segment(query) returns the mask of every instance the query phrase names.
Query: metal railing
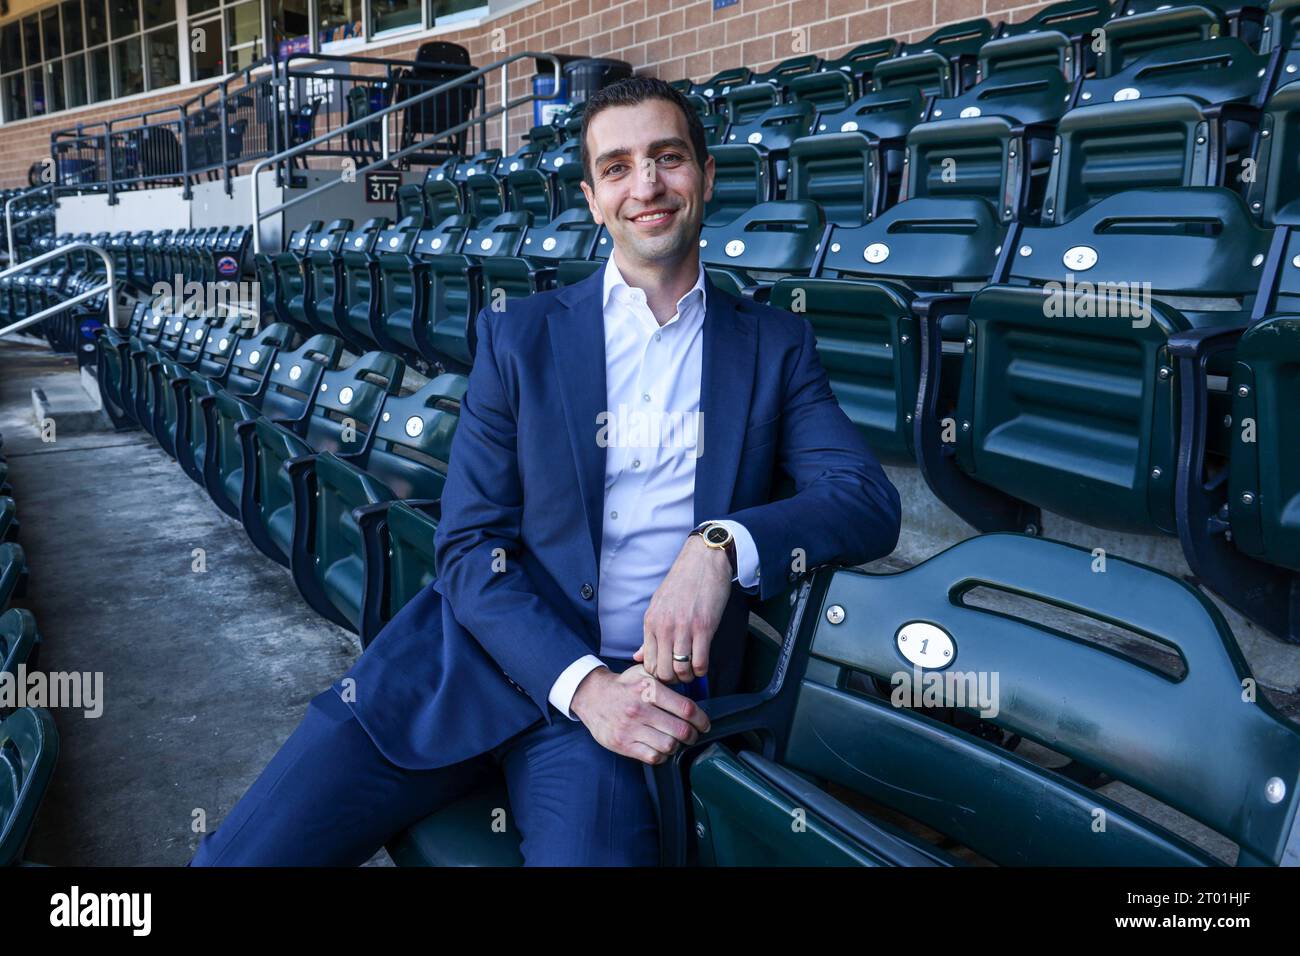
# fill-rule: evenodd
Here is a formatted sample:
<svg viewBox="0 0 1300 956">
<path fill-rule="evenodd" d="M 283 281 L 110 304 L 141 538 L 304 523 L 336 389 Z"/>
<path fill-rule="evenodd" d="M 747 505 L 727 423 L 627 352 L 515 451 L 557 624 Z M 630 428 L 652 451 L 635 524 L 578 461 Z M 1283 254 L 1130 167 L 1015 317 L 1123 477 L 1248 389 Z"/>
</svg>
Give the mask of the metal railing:
<svg viewBox="0 0 1300 956">
<path fill-rule="evenodd" d="M 104 282 L 69 299 L 46 308 L 37 313 L 0 328 L 0 337 L 8 335 L 58 314 L 107 291 L 106 306 L 110 328 L 119 328 L 117 317 L 116 273 L 113 259 L 107 251 L 90 243 L 75 242 L 64 245 L 0 272 L 0 280 L 29 270 L 50 261 L 76 252 L 93 251 L 103 259 L 106 267 L 106 278 Z"/>
<path fill-rule="evenodd" d="M 538 99 L 549 98 L 555 94 L 534 92 L 514 100 L 509 99 L 509 64 L 521 59 L 548 60 L 554 69 L 554 89 L 559 89 L 561 66 L 560 60 L 552 54 L 525 51 L 480 68 L 384 108 L 256 162 L 251 171 L 253 250 L 255 255 L 261 252 L 260 225 L 262 219 L 298 204 L 344 182 L 355 180 L 355 175 L 390 165 L 435 143 L 499 115 L 503 147 L 508 140 L 508 119 L 510 110 Z M 263 169 L 285 163 L 341 135 L 365 128 L 370 124 L 477 80 L 496 70 L 501 70 L 501 105 L 390 153 L 385 145 L 384 155 L 362 167 L 349 171 L 352 175 L 350 180 L 342 175 L 265 210 L 261 209 L 258 175 Z"/>
</svg>

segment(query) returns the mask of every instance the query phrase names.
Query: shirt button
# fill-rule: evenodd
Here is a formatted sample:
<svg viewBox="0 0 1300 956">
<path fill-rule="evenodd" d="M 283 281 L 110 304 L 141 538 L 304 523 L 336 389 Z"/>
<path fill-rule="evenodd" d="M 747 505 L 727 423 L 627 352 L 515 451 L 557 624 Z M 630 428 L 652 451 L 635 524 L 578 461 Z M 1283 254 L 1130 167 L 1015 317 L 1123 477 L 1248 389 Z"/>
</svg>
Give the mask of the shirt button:
<svg viewBox="0 0 1300 956">
<path fill-rule="evenodd" d="M 616 511 L 611 511 L 610 515 L 611 519 L 617 520 L 618 516 L 618 512 Z"/>
<path fill-rule="evenodd" d="M 662 333 L 655 333 L 654 338 L 655 341 L 660 341 L 662 337 Z"/>
<path fill-rule="evenodd" d="M 651 402 L 651 397 L 649 393 L 643 393 L 642 397 L 644 402 Z"/>
<path fill-rule="evenodd" d="M 590 583 L 583 583 L 580 589 L 581 597 L 585 600 L 591 600 L 594 594 L 594 589 Z"/>
<path fill-rule="evenodd" d="M 637 459 L 632 462 L 632 466 L 634 469 L 640 467 L 641 463 L 639 459 Z"/>
</svg>

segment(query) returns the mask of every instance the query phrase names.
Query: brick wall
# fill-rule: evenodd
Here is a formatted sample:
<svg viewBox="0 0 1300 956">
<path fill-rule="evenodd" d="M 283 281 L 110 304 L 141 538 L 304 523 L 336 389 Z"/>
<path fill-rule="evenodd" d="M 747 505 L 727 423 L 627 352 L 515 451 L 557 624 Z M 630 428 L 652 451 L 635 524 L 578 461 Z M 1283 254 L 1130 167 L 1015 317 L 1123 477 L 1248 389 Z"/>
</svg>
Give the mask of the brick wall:
<svg viewBox="0 0 1300 956">
<path fill-rule="evenodd" d="M 994 21 L 1020 22 L 1047 4 L 1017 4 L 1016 0 L 748 0 L 714 12 L 711 0 L 537 0 L 463 30 L 439 33 L 437 38 L 464 45 L 477 65 L 522 51 L 542 51 L 623 59 L 639 72 L 671 80 L 687 76 L 699 80 L 741 63 L 759 71 L 801 51 L 834 57 L 857 44 L 888 36 L 910 41 L 922 38 L 938 26 L 982 16 Z M 201 87 L 162 95 L 0 126 L 0 186 L 25 185 L 28 166 L 47 155 L 52 130 L 140 112 L 192 98 Z M 399 58 L 411 56 L 428 35 L 358 51 L 367 55 Z M 521 62 L 512 69 L 509 93 L 513 100 L 531 92 L 532 63 Z M 513 149 L 531 124 L 531 103 L 511 116 L 509 149 Z M 499 76 L 489 77 L 486 102 L 496 105 L 500 97 Z M 490 136 L 497 137 L 498 123 L 491 123 Z"/>
</svg>

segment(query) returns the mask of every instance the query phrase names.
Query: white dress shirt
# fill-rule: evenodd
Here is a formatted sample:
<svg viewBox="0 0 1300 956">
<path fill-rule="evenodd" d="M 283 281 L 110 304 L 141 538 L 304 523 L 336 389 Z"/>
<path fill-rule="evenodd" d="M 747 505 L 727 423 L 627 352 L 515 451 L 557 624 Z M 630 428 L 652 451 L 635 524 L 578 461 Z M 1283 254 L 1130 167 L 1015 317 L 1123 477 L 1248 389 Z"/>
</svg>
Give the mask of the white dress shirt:
<svg viewBox="0 0 1300 956">
<path fill-rule="evenodd" d="M 695 286 L 677 301 L 677 313 L 661 326 L 649 308 L 644 291 L 627 285 L 611 256 L 604 270 L 603 305 L 607 394 L 607 410 L 594 425 L 606 451 L 605 482 L 598 601 L 602 656 L 629 659 L 643 643 L 643 619 L 653 595 L 694 527 L 696 446 L 701 436 L 700 398 L 706 292 L 702 265 Z M 604 665 L 597 655 L 584 655 L 562 672 L 549 693 L 550 703 L 573 720 L 569 706 L 579 684 L 591 670 Z M 751 534 L 736 521 L 723 521 L 735 537 L 738 584 L 751 588 L 758 582 L 758 556 Z"/>
</svg>

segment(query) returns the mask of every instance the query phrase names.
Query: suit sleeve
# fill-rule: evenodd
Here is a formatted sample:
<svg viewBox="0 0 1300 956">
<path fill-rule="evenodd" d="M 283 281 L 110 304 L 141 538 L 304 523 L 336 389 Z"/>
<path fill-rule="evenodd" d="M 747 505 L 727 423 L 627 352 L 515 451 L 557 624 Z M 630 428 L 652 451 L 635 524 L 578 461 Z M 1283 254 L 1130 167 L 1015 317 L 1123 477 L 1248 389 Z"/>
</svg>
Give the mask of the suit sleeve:
<svg viewBox="0 0 1300 956">
<path fill-rule="evenodd" d="M 543 600 L 519 558 L 524 546 L 520 538 L 524 491 L 519 477 L 517 424 L 495 352 L 491 323 L 486 308 L 478 315 L 476 354 L 451 451 L 448 476 L 442 498 L 442 514 L 435 537 L 435 559 L 440 589 L 456 618 L 512 680 L 522 687 L 549 723 L 548 696 L 558 676 L 577 660 L 592 653 L 592 648 Z"/>
<path fill-rule="evenodd" d="M 845 414 L 832 394 L 827 376 L 818 359 L 811 324 L 804 319 L 802 343 L 785 384 L 778 450 L 778 466 L 794 480 L 794 496 L 729 514 L 725 518 L 741 523 L 751 534 L 759 554 L 759 597 L 765 600 L 787 587 L 798 559 L 807 570 L 825 563 L 856 565 L 888 555 L 897 544 L 901 521 L 900 497 L 860 433 Z"/>
</svg>

